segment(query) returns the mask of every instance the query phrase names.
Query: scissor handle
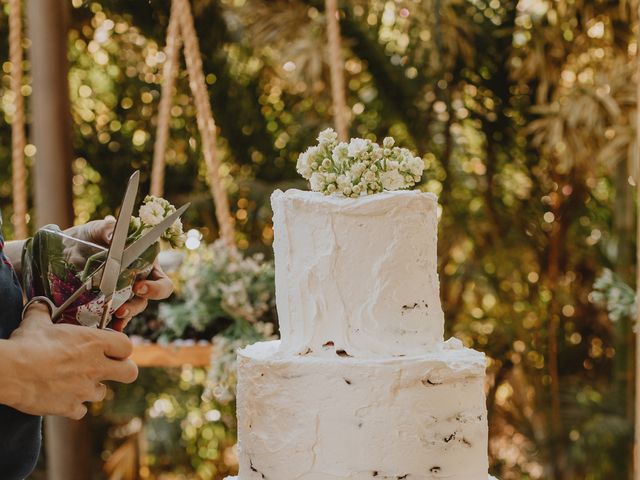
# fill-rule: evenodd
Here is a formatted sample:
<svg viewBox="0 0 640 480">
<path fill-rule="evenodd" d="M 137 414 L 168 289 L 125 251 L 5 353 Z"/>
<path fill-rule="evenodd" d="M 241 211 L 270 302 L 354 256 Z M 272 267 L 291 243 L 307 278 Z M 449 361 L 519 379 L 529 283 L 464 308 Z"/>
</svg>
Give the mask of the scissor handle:
<svg viewBox="0 0 640 480">
<path fill-rule="evenodd" d="M 38 303 L 42 303 L 47 307 L 52 318 L 53 319 L 54 314 L 57 309 L 55 305 L 48 297 L 44 296 L 36 296 L 31 299 L 24 305 L 21 317 L 23 321 L 27 311 L 32 304 Z"/>
</svg>

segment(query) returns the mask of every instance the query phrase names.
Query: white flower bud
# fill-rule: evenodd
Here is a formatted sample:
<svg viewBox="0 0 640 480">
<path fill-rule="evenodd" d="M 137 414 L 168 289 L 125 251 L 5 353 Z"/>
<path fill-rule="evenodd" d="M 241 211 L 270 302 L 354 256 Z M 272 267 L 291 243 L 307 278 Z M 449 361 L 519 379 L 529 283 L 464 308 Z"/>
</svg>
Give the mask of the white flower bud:
<svg viewBox="0 0 640 480">
<path fill-rule="evenodd" d="M 395 140 L 391 137 L 385 137 L 383 141 L 383 146 L 388 149 L 392 148 L 394 146 L 395 142 Z"/>
</svg>

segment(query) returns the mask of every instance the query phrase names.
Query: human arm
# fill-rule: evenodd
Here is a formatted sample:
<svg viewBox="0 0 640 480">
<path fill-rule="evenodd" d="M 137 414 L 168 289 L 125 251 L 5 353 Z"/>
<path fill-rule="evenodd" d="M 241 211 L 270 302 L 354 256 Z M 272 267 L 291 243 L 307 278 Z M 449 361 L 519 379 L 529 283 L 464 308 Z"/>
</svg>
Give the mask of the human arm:
<svg viewBox="0 0 640 480">
<path fill-rule="evenodd" d="M 36 302 L 29 307 L 19 328 L 14 331 L 8 340 L 0 340 L 0 377 L 4 383 L 0 391 L 0 403 L 32 415 L 58 415 L 76 419 L 82 418 L 88 412 L 84 402 L 103 400 L 107 389 L 102 382 L 109 380 L 130 383 L 137 379 L 137 366 L 128 358 L 132 352 L 132 344 L 124 334 L 110 330 L 102 330 L 73 325 L 52 323 L 47 306 Z"/>
</svg>

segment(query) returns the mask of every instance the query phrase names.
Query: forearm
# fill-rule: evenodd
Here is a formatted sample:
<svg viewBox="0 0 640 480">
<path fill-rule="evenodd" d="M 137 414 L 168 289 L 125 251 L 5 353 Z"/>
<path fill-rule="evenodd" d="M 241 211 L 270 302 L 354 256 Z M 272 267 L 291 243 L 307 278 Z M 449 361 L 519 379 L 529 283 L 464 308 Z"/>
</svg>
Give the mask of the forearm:
<svg viewBox="0 0 640 480">
<path fill-rule="evenodd" d="M 20 279 L 22 278 L 22 253 L 26 240 L 18 240 L 6 242 L 4 248 L 4 252 L 12 264 L 17 274 Z"/>
<path fill-rule="evenodd" d="M 5 405 L 12 406 L 16 405 L 20 396 L 20 383 L 16 376 L 16 370 L 17 368 L 15 364 L 16 354 L 14 347 L 11 340 L 0 339 L 0 378 L 2 378 L 3 385 L 0 389 L 0 404 Z"/>
</svg>

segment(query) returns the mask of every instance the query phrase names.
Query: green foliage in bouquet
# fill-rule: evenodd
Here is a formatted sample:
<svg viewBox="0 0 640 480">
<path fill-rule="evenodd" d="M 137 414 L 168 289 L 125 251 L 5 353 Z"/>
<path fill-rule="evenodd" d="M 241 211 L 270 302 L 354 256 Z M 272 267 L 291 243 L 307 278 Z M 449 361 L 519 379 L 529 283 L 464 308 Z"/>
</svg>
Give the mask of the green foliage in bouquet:
<svg viewBox="0 0 640 480">
<path fill-rule="evenodd" d="M 180 269 L 179 276 L 182 283 L 175 303 L 161 304 L 158 315 L 166 330 L 160 340 L 170 340 L 184 337 L 189 330 L 200 332 L 211 330 L 212 334 L 218 333 L 228 328 L 227 334 L 233 337 L 244 337 L 258 321 L 270 320 L 273 316 L 275 293 L 273 262 L 265 260 L 261 254 L 244 257 L 241 252 L 219 240 L 207 247 L 197 250 L 189 255 Z"/>
</svg>

